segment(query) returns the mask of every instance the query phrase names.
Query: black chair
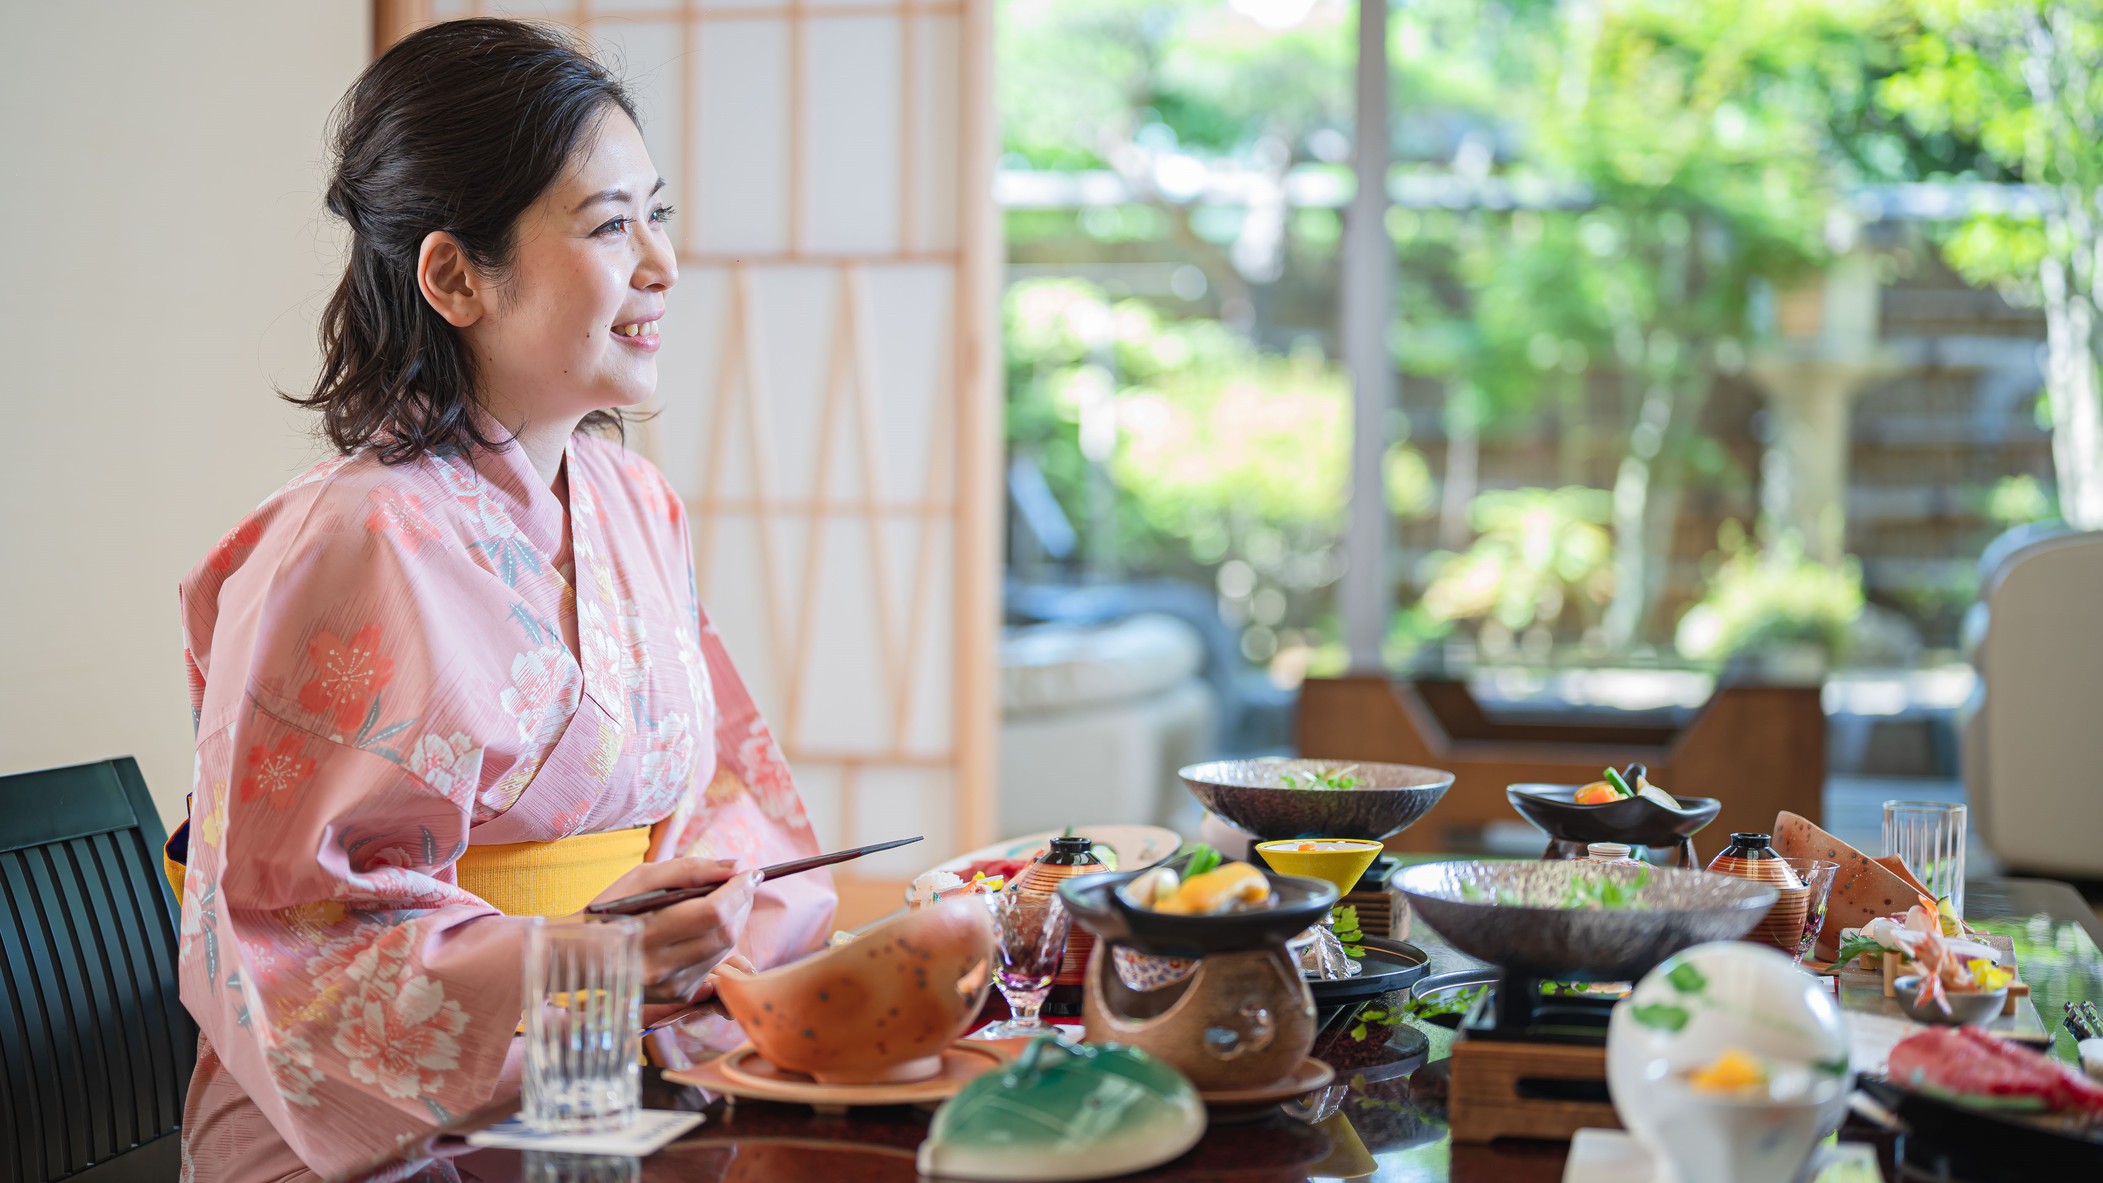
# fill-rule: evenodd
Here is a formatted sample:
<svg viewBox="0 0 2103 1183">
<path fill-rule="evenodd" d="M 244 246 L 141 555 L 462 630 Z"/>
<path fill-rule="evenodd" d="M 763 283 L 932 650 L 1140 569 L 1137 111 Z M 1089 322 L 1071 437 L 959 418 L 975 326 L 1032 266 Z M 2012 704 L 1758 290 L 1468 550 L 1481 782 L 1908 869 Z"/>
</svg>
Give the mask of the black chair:
<svg viewBox="0 0 2103 1183">
<path fill-rule="evenodd" d="M 196 1053 L 197 1029 L 178 998 L 176 904 L 162 869 L 163 830 L 134 759 L 124 758 L 0 778 L 0 989 L 0 1171 L 6 1183 L 171 1181 L 178 1177 L 182 1107 Z"/>
</svg>

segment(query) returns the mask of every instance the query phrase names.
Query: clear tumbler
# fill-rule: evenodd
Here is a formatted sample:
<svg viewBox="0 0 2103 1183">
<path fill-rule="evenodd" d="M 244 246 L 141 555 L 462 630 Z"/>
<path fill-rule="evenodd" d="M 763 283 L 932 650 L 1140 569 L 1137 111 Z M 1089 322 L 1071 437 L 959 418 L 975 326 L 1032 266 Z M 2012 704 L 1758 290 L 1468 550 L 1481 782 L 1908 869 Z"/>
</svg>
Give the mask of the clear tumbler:
<svg viewBox="0 0 2103 1183">
<path fill-rule="evenodd" d="M 1887 854 L 1898 856 L 1936 898 L 1947 897 L 1956 916 L 1963 916 L 1968 806 L 1949 802 L 1890 800 L 1883 804 L 1884 841 Z"/>
<path fill-rule="evenodd" d="M 525 964 L 525 1055 L 522 1120 L 532 1130 L 544 1132 L 598 1132 L 623 1128 L 635 1121 L 639 1108 L 643 921 L 633 917 L 582 920 L 570 918 L 537 921 L 528 936 Z"/>
</svg>

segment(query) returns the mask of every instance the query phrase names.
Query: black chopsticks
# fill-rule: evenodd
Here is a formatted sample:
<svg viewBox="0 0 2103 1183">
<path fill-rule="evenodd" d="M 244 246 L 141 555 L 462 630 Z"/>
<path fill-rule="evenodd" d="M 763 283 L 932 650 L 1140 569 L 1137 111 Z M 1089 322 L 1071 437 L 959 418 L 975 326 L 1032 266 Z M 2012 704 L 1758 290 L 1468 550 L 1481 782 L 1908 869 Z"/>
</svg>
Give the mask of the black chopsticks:
<svg viewBox="0 0 2103 1183">
<path fill-rule="evenodd" d="M 598 916 L 637 915 L 685 901 L 705 897 L 722 885 L 718 883 L 679 889 L 658 889 L 586 907 L 586 914 Z M 921 841 L 923 836 L 914 836 L 773 865 L 761 869 L 761 879 L 765 881 L 859 858 L 869 854 Z"/>
</svg>

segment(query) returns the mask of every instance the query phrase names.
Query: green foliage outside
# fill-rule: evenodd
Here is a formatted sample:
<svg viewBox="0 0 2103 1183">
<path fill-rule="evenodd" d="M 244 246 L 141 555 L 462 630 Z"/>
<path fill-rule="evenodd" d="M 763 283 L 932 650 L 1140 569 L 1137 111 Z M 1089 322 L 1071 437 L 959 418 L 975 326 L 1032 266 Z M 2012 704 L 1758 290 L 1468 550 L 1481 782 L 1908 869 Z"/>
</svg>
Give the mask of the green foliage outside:
<svg viewBox="0 0 2103 1183">
<path fill-rule="evenodd" d="M 2048 331 L 2046 376 L 2060 508 L 2069 523 L 2088 529 L 2103 528 L 2103 392 L 2099 392 L 2099 350 L 2103 350 L 2098 298 L 2103 292 L 2103 225 L 2097 202 L 2103 190 L 2103 10 L 2097 0 L 1914 0 L 1908 8 L 1916 19 L 1902 35 L 1903 67 L 1880 82 L 1879 100 L 1922 132 L 1975 139 L 1980 155 L 1951 174 L 2018 181 L 2032 187 L 2032 208 L 1980 211 L 1955 228 L 1946 242 L 1946 257 L 1970 281 L 1997 287 L 2044 310 Z"/>
<path fill-rule="evenodd" d="M 1860 615 L 1865 605 L 1859 566 L 1852 558 L 1835 568 L 1804 557 L 1801 541 L 1791 536 L 1762 553 L 1728 537 L 1707 596 L 1680 618 L 1676 644 L 1684 657 L 1719 666 L 1735 655 L 1809 648 L 1828 663 L 1846 654 L 1850 626 Z"/>
<path fill-rule="evenodd" d="M 1862 601 L 1860 573 L 1808 564 L 1793 543 L 1720 549 L 1707 596 L 1683 623 L 1658 613 L 1665 555 L 1684 501 L 1701 490 L 1746 490 L 1754 475 L 1701 429 L 1713 386 L 1771 344 L 1762 296 L 1811 282 L 1833 255 L 1843 194 L 1862 181 L 2023 178 L 2094 210 L 2103 90 L 2081 63 L 2103 60 L 2094 3 L 2060 6 L 2028 0 L 1636 0 L 1615 4 L 1418 0 L 1390 12 L 1397 172 L 1561 196 L 1515 208 L 1393 208 L 1388 223 L 1398 262 L 1397 368 L 1445 389 L 1442 432 L 1452 448 L 1556 412 L 1571 456 L 1592 436 L 1615 439 L 1622 458 L 1608 488 L 1580 488 L 1568 463 L 1527 490 L 1476 490 L 1405 443 L 1387 458 L 1389 506 L 1409 519 L 1464 505 L 1467 538 L 1405 576 L 1423 595 L 1396 617 L 1394 642 L 1402 651 L 1455 629 L 1619 652 L 1678 641 L 1685 656 L 1713 663 L 1746 646 L 1811 642 L 1833 652 Z M 1292 30 L 1266 30 L 1220 0 L 1010 0 L 999 32 L 1007 167 L 1114 170 L 1131 184 L 1130 206 L 1010 214 L 1012 243 L 1081 235 L 1114 259 L 1126 244 L 1167 244 L 1206 276 L 1203 298 L 1121 297 L 1079 282 L 1031 281 L 1010 291 L 1010 444 L 1040 462 L 1069 512 L 1085 519 L 1091 475 L 1083 420 L 1094 422 L 1098 471 L 1115 486 L 1115 551 L 1124 569 L 1214 578 L 1268 637 L 1244 648 L 1254 656 L 1325 635 L 1348 470 L 1349 388 L 1323 347 L 1272 328 L 1251 306 L 1286 304 L 1295 266 L 1333 289 L 1337 213 L 1301 207 L 1284 219 L 1287 279 L 1268 287 L 1237 259 L 1254 212 L 1198 206 L 1175 188 L 1178 161 L 1196 158 L 1277 176 L 1340 169 L 1349 149 L 1352 10 L 1323 0 Z M 2089 356 L 2077 313 L 2095 291 L 2093 227 L 2074 217 L 2017 212 L 1952 227 L 1946 252 L 1965 276 L 2043 299 L 2064 290 L 2066 351 Z M 2058 40 L 2056 91 L 2025 83 L 2011 37 L 2042 22 Z M 2041 489 L 2006 483 L 1989 494 L 1995 520 L 2032 518 L 2052 508 Z M 2078 400 L 2053 395 L 2055 433 L 2079 433 Z"/>
</svg>

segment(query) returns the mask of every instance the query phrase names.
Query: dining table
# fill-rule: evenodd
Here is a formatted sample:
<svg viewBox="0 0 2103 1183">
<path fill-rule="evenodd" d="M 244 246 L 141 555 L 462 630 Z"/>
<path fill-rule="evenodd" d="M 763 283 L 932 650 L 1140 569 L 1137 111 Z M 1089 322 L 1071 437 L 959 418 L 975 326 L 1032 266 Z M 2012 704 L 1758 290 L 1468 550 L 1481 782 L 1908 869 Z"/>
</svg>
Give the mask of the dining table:
<svg viewBox="0 0 2103 1183">
<path fill-rule="evenodd" d="M 1551 1183 L 1563 1179 L 1569 1143 L 1507 1139 L 1487 1144 L 1455 1143 L 1443 1118 L 1451 1028 L 1433 1017 L 1409 1017 L 1409 991 L 1396 991 L 1325 1027 L 1315 1051 L 1336 1070 L 1332 1086 L 1251 1118 L 1214 1122 L 1194 1148 L 1164 1165 L 1123 1178 L 1149 1181 L 1243 1181 L 1255 1183 L 1351 1178 L 1390 1183 Z M 464 1137 L 516 1112 L 516 1100 L 485 1107 L 351 1175 L 349 1179 L 406 1178 L 594 1183 L 851 1183 L 919 1180 L 914 1155 L 928 1128 L 930 1110 L 900 1106 L 821 1114 L 807 1107 L 713 1096 L 645 1069 L 644 1108 L 698 1111 L 701 1123 L 655 1154 L 638 1159 L 472 1148 Z M 2074 1063 L 2074 1038 L 2058 1022 L 2064 1002 L 2103 1001 L 2103 929 L 2090 905 L 2068 884 L 2041 879 L 1995 878 L 1967 883 L 1967 923 L 2009 937 L 2038 1011 L 2055 1034 L 2049 1053 Z M 1429 955 L 1429 980 L 1462 980 L 1483 967 L 1420 926 L 1408 938 Z M 1882 1129 L 1850 1116 L 1839 1137 L 1873 1144 L 1886 1181 L 1902 1181 L 1898 1141 Z"/>
</svg>

